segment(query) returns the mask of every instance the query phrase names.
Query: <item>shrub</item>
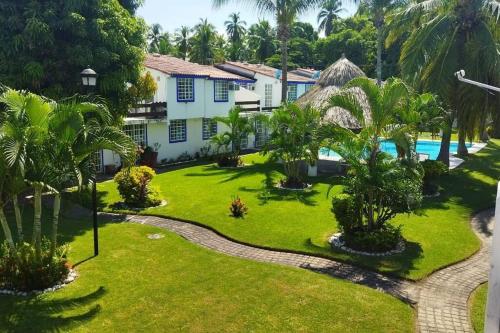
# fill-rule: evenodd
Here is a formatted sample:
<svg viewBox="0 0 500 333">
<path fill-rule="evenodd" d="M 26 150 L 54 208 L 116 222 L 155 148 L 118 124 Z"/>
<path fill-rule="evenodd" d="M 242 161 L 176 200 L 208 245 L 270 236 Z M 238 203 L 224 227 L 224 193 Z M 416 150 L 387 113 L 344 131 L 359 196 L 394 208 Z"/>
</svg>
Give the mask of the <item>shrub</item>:
<svg viewBox="0 0 500 333">
<path fill-rule="evenodd" d="M 64 279 L 69 274 L 69 267 L 66 257 L 68 246 L 62 246 L 57 249 L 53 255 L 51 255 L 51 245 L 49 240 L 44 238 L 41 245 L 41 258 L 37 260 L 35 247 L 27 243 L 18 244 L 14 253 L 5 242 L 0 249 L 0 287 L 22 291 L 42 290 L 49 287 L 53 286 L 58 282 Z"/>
<path fill-rule="evenodd" d="M 362 229 L 354 230 L 343 234 L 345 245 L 350 248 L 360 251 L 373 252 L 387 252 L 395 249 L 402 238 L 401 233 L 401 226 L 395 227 L 389 224 L 385 224 L 382 228 L 368 232 Z"/>
<path fill-rule="evenodd" d="M 239 156 L 227 153 L 223 153 L 225 154 L 219 154 L 217 157 L 217 165 L 220 167 L 236 167 L 241 166 L 244 164 Z"/>
<path fill-rule="evenodd" d="M 441 161 L 427 160 L 420 163 L 424 171 L 423 184 L 423 193 L 427 195 L 431 195 L 437 193 L 440 187 L 436 184 L 436 180 L 440 177 L 448 173 L 449 171 L 448 167 Z"/>
<path fill-rule="evenodd" d="M 118 185 L 118 191 L 126 204 L 135 207 L 147 207 L 156 206 L 161 203 L 161 199 L 156 188 L 152 187 L 150 183 L 153 178 L 156 174 L 154 170 L 146 166 L 142 166 L 138 167 L 133 167 L 129 169 L 125 169 L 116 174 L 114 178 L 115 181 Z"/>
<path fill-rule="evenodd" d="M 332 199 L 332 212 L 335 216 L 340 228 L 343 233 L 349 233 L 357 227 L 361 225 L 360 216 L 360 211 L 359 206 L 356 206 L 355 199 L 354 197 L 348 194 L 343 193 L 336 196 Z"/>
<path fill-rule="evenodd" d="M 229 208 L 232 216 L 238 218 L 242 218 L 247 213 L 248 209 L 247 207 L 241 200 L 237 195 L 232 201 Z"/>
</svg>

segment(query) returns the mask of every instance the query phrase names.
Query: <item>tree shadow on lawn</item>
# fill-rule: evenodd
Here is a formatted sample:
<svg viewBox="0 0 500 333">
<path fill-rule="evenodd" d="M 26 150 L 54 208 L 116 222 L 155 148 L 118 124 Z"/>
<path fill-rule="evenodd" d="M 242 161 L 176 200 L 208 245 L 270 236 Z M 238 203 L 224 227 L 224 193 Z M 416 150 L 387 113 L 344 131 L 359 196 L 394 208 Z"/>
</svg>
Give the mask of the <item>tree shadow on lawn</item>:
<svg viewBox="0 0 500 333">
<path fill-rule="evenodd" d="M 1 310 L 0 321 L 2 328 L 7 332 L 55 332 L 66 331 L 93 319 L 101 312 L 101 304 L 95 304 L 106 292 L 103 287 L 99 287 L 98 289 L 84 296 L 55 299 L 46 299 L 50 295 L 45 295 L 28 297 L 6 296 L 0 297 L 0 308 Z M 50 294 L 52 298 L 57 294 Z M 71 314 L 64 314 L 69 310 Z"/>
<path fill-rule="evenodd" d="M 371 270 L 375 270 L 390 275 L 398 277 L 402 275 L 407 275 L 416 268 L 414 265 L 415 260 L 423 258 L 424 256 L 422 248 L 419 243 L 411 241 L 406 241 L 406 247 L 405 251 L 399 254 L 381 257 L 375 257 L 352 254 L 329 246 L 331 245 L 323 246 L 315 244 L 310 238 L 304 241 L 304 246 L 312 253 L 322 253 L 330 257 L 334 257 L 340 260 L 357 266 L 364 267 Z"/>
</svg>

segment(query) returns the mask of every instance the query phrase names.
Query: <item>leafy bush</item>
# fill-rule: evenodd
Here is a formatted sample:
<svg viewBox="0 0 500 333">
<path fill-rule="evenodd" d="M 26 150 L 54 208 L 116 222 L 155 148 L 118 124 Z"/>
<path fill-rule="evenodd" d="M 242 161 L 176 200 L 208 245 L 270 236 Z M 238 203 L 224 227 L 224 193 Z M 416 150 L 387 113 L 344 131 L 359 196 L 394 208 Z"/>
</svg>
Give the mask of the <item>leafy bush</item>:
<svg viewBox="0 0 500 333">
<path fill-rule="evenodd" d="M 133 167 L 129 169 L 125 169 L 116 174 L 114 178 L 115 181 L 118 185 L 118 191 L 126 204 L 135 207 L 147 207 L 156 206 L 161 203 L 161 199 L 158 190 L 150 185 L 151 181 L 156 174 L 154 170 L 146 166 L 141 166 L 139 167 Z"/>
<path fill-rule="evenodd" d="M 336 196 L 332 199 L 332 212 L 335 216 L 340 228 L 343 233 L 349 233 L 357 227 L 361 225 L 361 221 L 360 208 L 356 203 L 354 197 L 348 194 L 343 193 Z"/>
<path fill-rule="evenodd" d="M 343 235 L 344 240 L 347 247 L 360 251 L 373 252 L 387 252 L 395 249 L 402 238 L 401 233 L 401 226 L 395 227 L 389 224 L 385 224 L 382 228 L 368 232 L 363 229 L 353 230 Z"/>
<path fill-rule="evenodd" d="M 27 243 L 18 244 L 15 251 L 10 250 L 8 245 L 5 242 L 0 248 L 0 287 L 22 291 L 42 290 L 52 286 L 66 277 L 69 272 L 69 267 L 66 257 L 68 246 L 62 246 L 56 249 L 55 253 L 51 256 L 51 244 L 49 240 L 44 238 L 41 245 L 41 256 L 39 260 L 37 259 L 35 246 Z"/>
<path fill-rule="evenodd" d="M 234 154 L 222 153 L 224 154 L 220 154 L 216 157 L 217 163 L 218 167 L 235 167 L 242 166 L 243 162 L 239 156 Z"/>
<path fill-rule="evenodd" d="M 248 212 L 248 208 L 247 207 L 241 200 L 237 195 L 232 201 L 229 208 L 232 216 L 238 218 L 242 218 Z"/>
<path fill-rule="evenodd" d="M 431 195 L 437 193 L 440 187 L 436 184 L 436 180 L 443 175 L 448 174 L 449 170 L 445 164 L 440 161 L 427 160 L 420 163 L 424 171 L 423 184 L 423 192 L 427 195 Z"/>
</svg>

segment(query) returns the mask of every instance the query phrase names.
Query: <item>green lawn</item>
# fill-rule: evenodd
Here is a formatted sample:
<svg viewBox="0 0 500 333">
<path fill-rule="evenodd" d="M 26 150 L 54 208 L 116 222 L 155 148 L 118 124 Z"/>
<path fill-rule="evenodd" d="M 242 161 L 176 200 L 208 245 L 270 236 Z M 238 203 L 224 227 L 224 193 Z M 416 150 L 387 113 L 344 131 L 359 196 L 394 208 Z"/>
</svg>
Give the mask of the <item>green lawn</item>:
<svg viewBox="0 0 500 333">
<path fill-rule="evenodd" d="M 476 333 L 484 333 L 484 324 L 486 307 L 488 288 L 488 284 L 483 284 L 477 288 L 472 294 L 470 298 L 470 304 L 469 302 L 470 310 L 470 315 L 473 326 Z"/>
<path fill-rule="evenodd" d="M 412 308 L 395 298 L 374 290 L 304 270 L 254 262 L 222 255 L 191 244 L 178 236 L 157 228 L 134 224 L 108 223 L 100 227 L 100 256 L 86 260 L 92 255 L 92 240 L 91 221 L 66 220 L 61 223 L 63 239 L 71 244 L 70 261 L 78 266 L 79 279 L 60 291 L 38 297 L 24 298 L 1 295 L 0 300 L 0 332 L 53 332 L 57 331 L 94 332 L 160 332 L 171 331 L 194 332 L 285 332 L 289 331 L 308 332 L 330 331 L 335 332 L 412 332 L 415 324 Z M 166 237 L 159 240 L 148 240 L 147 234 L 162 233 Z"/>
<path fill-rule="evenodd" d="M 426 199 L 420 216 L 399 216 L 394 223 L 403 225 L 403 234 L 410 244 L 404 253 L 386 258 L 368 258 L 331 250 L 326 239 L 337 230 L 337 225 L 330 211 L 331 195 L 340 191 L 340 185 L 333 186 L 329 197 L 328 192 L 330 184 L 340 184 L 336 177 L 311 179 L 314 185 L 311 191 L 303 193 L 276 190 L 270 185 L 281 177 L 281 166 L 269 163 L 260 155 L 245 156 L 245 161 L 249 166 L 240 170 L 222 170 L 213 165 L 194 166 L 164 173 L 157 176 L 154 181 L 168 201 L 168 206 L 146 210 L 141 213 L 174 217 L 194 221 L 208 226 L 233 239 L 261 246 L 312 253 L 347 261 L 399 276 L 411 279 L 420 279 L 441 267 L 468 257 L 478 249 L 481 244 L 469 228 L 469 217 L 476 211 L 490 207 L 494 204 L 495 184 L 500 177 L 500 140 L 494 140 L 477 155 L 472 155 L 464 165 L 442 179 L 443 193 L 439 198 Z M 99 184 L 100 200 L 106 209 L 120 200 L 114 181 Z M 235 220 L 228 215 L 228 205 L 233 195 L 239 195 L 249 208 L 249 213 L 245 219 Z"/>
</svg>

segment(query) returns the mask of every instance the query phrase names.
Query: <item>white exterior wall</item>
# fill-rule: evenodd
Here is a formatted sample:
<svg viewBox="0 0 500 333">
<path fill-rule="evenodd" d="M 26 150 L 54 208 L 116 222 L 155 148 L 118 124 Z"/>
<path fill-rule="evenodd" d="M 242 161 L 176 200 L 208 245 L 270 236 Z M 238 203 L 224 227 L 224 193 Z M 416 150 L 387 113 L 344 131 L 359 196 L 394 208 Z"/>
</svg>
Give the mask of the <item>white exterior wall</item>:
<svg viewBox="0 0 500 333">
<path fill-rule="evenodd" d="M 187 151 L 191 156 L 198 152 L 201 148 L 209 144 L 209 140 L 202 140 L 202 118 L 212 118 L 216 116 L 227 116 L 228 112 L 235 104 L 235 91 L 228 91 L 228 102 L 214 102 L 214 80 L 210 80 L 205 78 L 195 78 L 194 83 L 195 87 L 194 102 L 177 102 L 177 91 L 176 78 L 150 68 L 146 69 L 151 73 L 158 85 L 158 89 L 154 97 L 154 102 L 167 102 L 167 118 L 160 121 L 147 121 L 147 145 L 152 146 L 157 142 L 161 145 L 158 151 L 158 161 L 164 160 L 175 159 Z M 169 120 L 186 119 L 186 142 L 169 143 Z M 121 162 L 118 156 L 109 151 L 103 151 L 103 165 L 113 164 L 119 166 Z M 218 127 L 218 134 L 225 130 L 219 122 Z"/>
<path fill-rule="evenodd" d="M 281 84 L 280 80 L 257 73 L 255 75 L 255 93 L 261 97 L 261 107 L 265 107 L 265 84 L 273 84 L 272 96 L 273 94 L 272 103 L 272 107 L 276 107 L 280 106 L 281 102 Z"/>
</svg>

